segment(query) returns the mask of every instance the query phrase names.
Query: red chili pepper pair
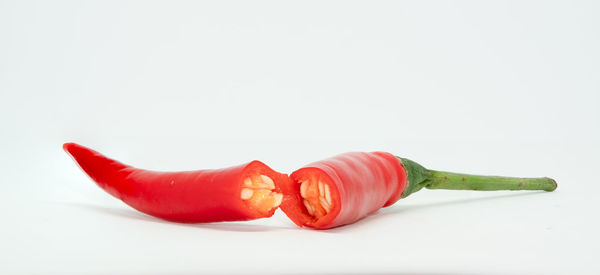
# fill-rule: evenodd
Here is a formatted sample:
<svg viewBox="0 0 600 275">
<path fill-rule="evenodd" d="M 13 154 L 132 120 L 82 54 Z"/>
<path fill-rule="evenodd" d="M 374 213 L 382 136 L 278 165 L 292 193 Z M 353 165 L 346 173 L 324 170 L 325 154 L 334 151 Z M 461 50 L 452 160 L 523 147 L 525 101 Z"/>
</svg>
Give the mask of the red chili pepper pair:
<svg viewBox="0 0 600 275">
<path fill-rule="evenodd" d="M 320 229 L 326 229 L 352 223 L 425 187 L 431 189 L 478 190 L 539 190 L 554 191 L 557 182 L 548 178 L 515 178 L 471 175 L 427 170 L 415 162 L 383 152 L 361 153 L 348 153 L 311 164 L 288 175 L 276 172 L 261 162 L 255 161 L 239 166 L 215 170 L 203 170 L 179 172 L 158 172 L 138 169 L 108 158 L 90 149 L 74 143 L 66 143 L 63 147 L 86 173 L 105 191 L 141 212 L 170 221 L 187 223 L 249 220 L 271 216 L 279 206 L 296 225 Z"/>
</svg>

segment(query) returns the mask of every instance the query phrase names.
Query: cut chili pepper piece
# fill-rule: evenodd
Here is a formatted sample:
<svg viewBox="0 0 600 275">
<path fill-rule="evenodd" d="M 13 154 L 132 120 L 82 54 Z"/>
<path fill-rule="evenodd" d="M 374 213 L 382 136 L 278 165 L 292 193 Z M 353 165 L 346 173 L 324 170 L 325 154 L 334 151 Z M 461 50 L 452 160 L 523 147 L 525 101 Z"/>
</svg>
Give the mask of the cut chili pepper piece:
<svg viewBox="0 0 600 275">
<path fill-rule="evenodd" d="M 174 172 L 161 172 L 138 169 L 108 158 L 93 150 L 74 143 L 67 143 L 62 146 L 66 152 L 70 154 L 80 167 L 103 189 L 110 194 L 143 213 L 170 221 L 189 223 L 250 220 L 272 216 L 283 200 L 283 196 L 278 186 L 289 181 L 288 175 L 276 172 L 261 162 L 256 161 L 233 167 L 221 169 Z"/>
<path fill-rule="evenodd" d="M 383 152 L 362 153 L 355 152 L 344 154 L 328 159 L 310 164 L 292 173 L 290 184 L 281 186 L 285 197 L 281 208 L 290 219 L 299 226 L 304 226 L 319 229 L 326 229 L 352 223 L 383 207 L 393 204 L 400 198 L 407 184 L 406 173 L 400 161 L 393 155 Z"/>
<path fill-rule="evenodd" d="M 537 190 L 554 191 L 557 185 L 555 180 L 548 178 L 525 178 L 473 175 L 429 170 L 415 162 L 405 158 L 400 158 L 384 152 L 375 152 L 371 153 L 348 153 L 310 164 L 292 173 L 290 184 L 280 186 L 285 197 L 281 207 L 288 217 L 299 226 L 304 226 L 319 229 L 326 229 L 352 223 L 383 207 L 390 206 L 400 199 L 408 196 L 422 189 L 479 190 L 485 191 L 500 190 Z"/>
</svg>

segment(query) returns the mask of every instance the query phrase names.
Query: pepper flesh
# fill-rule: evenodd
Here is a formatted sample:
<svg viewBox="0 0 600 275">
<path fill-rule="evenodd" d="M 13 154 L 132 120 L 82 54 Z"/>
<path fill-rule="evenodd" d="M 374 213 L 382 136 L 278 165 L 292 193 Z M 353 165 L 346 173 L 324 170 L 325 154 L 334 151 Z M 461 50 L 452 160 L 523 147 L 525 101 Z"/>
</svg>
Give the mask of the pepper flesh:
<svg viewBox="0 0 600 275">
<path fill-rule="evenodd" d="M 282 183 L 287 183 L 289 179 L 287 175 L 276 172 L 261 162 L 255 161 L 238 166 L 221 169 L 174 172 L 161 172 L 138 169 L 106 157 L 95 151 L 74 143 L 65 143 L 62 148 L 70 154 L 80 167 L 105 191 L 137 210 L 146 214 L 171 221 L 189 223 L 250 220 L 272 216 L 283 199 L 278 186 Z"/>
<path fill-rule="evenodd" d="M 299 226 L 304 226 L 319 229 L 326 229 L 352 223 L 383 207 L 391 205 L 400 198 L 407 184 L 407 177 L 406 172 L 401 163 L 394 155 L 383 152 L 376 152 L 368 153 L 354 152 L 340 155 L 335 157 L 310 164 L 292 173 L 290 183 L 281 186 L 284 198 L 281 208 L 290 219 Z M 325 191 L 329 189 L 329 197 Z"/>
</svg>

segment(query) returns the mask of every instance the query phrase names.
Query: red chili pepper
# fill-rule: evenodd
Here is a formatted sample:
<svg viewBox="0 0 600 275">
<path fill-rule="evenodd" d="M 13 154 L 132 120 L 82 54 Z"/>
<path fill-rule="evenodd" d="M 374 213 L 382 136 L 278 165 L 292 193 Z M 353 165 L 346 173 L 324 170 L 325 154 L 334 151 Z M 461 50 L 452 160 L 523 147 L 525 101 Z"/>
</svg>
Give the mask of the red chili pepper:
<svg viewBox="0 0 600 275">
<path fill-rule="evenodd" d="M 281 189 L 285 196 L 281 208 L 291 220 L 299 226 L 305 226 L 318 229 L 326 229 L 352 223 L 383 207 L 390 206 L 398 200 L 418 191 L 424 187 L 431 189 L 477 190 L 538 190 L 553 191 L 556 187 L 556 182 L 549 178 L 516 178 L 489 176 L 481 176 L 444 172 L 429 170 L 410 160 L 382 152 L 371 153 L 348 153 L 310 164 L 294 172 L 289 177 L 293 180 L 288 184 L 282 185 Z"/>
<path fill-rule="evenodd" d="M 278 186 L 289 181 L 288 175 L 278 173 L 259 161 L 255 161 L 242 165 L 223 169 L 176 172 L 160 172 L 138 169 L 108 158 L 95 151 L 74 143 L 66 143 L 63 147 L 86 173 L 104 190 L 115 197 L 120 199 L 131 207 L 149 215 L 171 221 L 187 223 L 248 220 L 272 216 L 275 211 L 282 201 L 283 196 L 280 192 Z"/>
</svg>

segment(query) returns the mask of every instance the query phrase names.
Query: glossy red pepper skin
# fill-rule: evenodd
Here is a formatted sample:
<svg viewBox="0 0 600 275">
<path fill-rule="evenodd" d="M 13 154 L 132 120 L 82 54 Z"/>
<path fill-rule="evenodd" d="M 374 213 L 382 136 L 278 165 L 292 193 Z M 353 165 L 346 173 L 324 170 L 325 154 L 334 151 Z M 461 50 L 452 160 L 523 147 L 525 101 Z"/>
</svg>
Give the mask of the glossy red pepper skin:
<svg viewBox="0 0 600 275">
<path fill-rule="evenodd" d="M 174 222 L 193 223 L 249 220 L 273 216 L 276 208 L 266 212 L 258 211 L 248 206 L 240 197 L 243 179 L 249 175 L 256 174 L 266 175 L 273 179 L 277 187 L 282 182 L 288 182 L 288 175 L 278 173 L 259 161 L 255 161 L 242 165 L 223 169 L 174 172 L 159 172 L 140 169 L 124 164 L 106 157 L 95 151 L 74 143 L 66 143 L 63 147 L 86 173 L 105 191 L 143 213 Z"/>
<path fill-rule="evenodd" d="M 294 172 L 290 176 L 291 180 L 290 184 L 281 186 L 284 198 L 281 208 L 291 220 L 299 226 L 304 226 L 319 229 L 327 229 L 352 223 L 382 208 L 393 204 L 400 199 L 407 185 L 407 173 L 398 158 L 391 154 L 383 152 L 364 153 L 360 152 L 352 152 L 310 164 Z M 333 203 L 331 211 L 326 215 L 318 219 L 310 216 L 302 203 L 303 199 L 300 195 L 300 180 L 307 177 L 318 177 L 331 187 Z"/>
</svg>

